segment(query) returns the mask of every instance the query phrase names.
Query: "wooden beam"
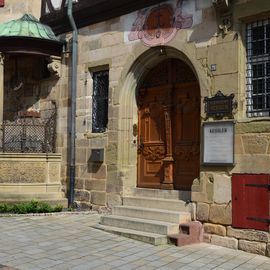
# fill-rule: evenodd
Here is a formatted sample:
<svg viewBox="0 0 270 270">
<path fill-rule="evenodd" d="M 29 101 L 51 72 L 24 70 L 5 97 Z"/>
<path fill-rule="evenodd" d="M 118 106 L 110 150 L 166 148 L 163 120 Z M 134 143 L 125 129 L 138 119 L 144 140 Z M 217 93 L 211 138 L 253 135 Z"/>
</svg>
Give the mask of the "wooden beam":
<svg viewBox="0 0 270 270">
<path fill-rule="evenodd" d="M 78 28 L 84 27 L 90 25 L 124 15 L 143 8 L 156 4 L 168 1 L 166 0 L 147 0 L 149 1 L 141 0 L 119 0 L 115 1 L 109 0 L 94 0 L 90 1 L 86 0 L 80 0 L 79 2 L 74 4 L 74 10 L 73 14 Z M 56 34 L 72 31 L 70 25 L 66 15 L 67 14 L 66 7 L 62 9 L 48 14 L 44 14 L 44 9 L 40 21 L 48 25 L 53 29 Z"/>
</svg>

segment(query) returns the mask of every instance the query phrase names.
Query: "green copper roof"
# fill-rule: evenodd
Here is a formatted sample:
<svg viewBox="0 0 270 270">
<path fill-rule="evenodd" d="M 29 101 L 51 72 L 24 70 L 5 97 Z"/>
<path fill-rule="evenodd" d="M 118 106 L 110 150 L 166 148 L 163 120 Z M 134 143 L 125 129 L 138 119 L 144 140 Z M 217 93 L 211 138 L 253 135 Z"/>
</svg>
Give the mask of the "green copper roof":
<svg viewBox="0 0 270 270">
<path fill-rule="evenodd" d="M 33 16 L 29 14 L 25 14 L 24 16 L 19 19 L 10 21 L 2 24 L 0 24 L 0 38 L 3 37 L 25 37 L 30 38 L 47 40 L 59 42 L 59 40 L 55 35 L 50 27 L 46 25 L 42 24 Z"/>
</svg>

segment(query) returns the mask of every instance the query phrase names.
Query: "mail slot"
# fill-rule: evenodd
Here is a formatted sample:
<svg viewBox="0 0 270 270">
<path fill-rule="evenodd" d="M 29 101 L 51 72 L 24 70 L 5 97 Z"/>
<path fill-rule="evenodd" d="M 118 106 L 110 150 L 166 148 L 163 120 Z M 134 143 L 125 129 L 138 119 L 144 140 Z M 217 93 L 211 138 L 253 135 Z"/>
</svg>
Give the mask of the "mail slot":
<svg viewBox="0 0 270 270">
<path fill-rule="evenodd" d="M 102 163 L 104 160 L 104 149 L 92 149 L 91 151 L 91 155 L 90 160 L 93 162 L 98 162 Z"/>
</svg>

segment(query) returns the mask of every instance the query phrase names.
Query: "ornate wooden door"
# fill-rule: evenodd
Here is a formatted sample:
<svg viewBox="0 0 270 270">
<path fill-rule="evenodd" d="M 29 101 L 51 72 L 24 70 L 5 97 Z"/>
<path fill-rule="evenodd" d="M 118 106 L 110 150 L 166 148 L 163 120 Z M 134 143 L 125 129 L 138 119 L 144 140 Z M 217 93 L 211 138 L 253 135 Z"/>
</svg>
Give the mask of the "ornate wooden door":
<svg viewBox="0 0 270 270">
<path fill-rule="evenodd" d="M 200 154 L 200 94 L 199 87 L 193 74 L 185 77 L 187 82 L 180 81 L 177 75 L 185 70 L 186 73 L 191 72 L 188 67 L 183 68 L 182 62 L 174 60 L 167 61 L 155 68 L 150 74 L 146 84 L 140 90 L 138 94 L 139 115 L 138 144 L 138 186 L 141 187 L 189 190 L 194 179 L 199 176 Z M 155 86 L 153 82 L 157 82 Z M 160 71 L 160 76 L 157 75 Z"/>
</svg>

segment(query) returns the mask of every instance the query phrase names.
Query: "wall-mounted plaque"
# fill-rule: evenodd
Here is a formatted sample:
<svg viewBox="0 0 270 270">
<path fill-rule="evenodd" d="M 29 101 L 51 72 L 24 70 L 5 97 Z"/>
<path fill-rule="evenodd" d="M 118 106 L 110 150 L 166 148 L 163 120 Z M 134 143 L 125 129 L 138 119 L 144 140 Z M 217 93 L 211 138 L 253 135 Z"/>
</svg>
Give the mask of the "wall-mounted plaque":
<svg viewBox="0 0 270 270">
<path fill-rule="evenodd" d="M 218 91 L 215 96 L 214 96 L 210 98 L 206 97 L 204 98 L 205 106 L 205 111 L 207 118 L 212 117 L 220 119 L 224 117 L 224 116 L 228 116 L 231 117 L 234 104 L 233 102 L 234 96 L 234 94 L 228 95 L 230 96 L 226 96 L 220 91 Z"/>
<path fill-rule="evenodd" d="M 230 121 L 224 121 L 220 122 L 210 122 L 204 123 L 203 128 L 203 165 L 210 166 L 232 166 L 234 163 L 234 122 Z"/>
</svg>

